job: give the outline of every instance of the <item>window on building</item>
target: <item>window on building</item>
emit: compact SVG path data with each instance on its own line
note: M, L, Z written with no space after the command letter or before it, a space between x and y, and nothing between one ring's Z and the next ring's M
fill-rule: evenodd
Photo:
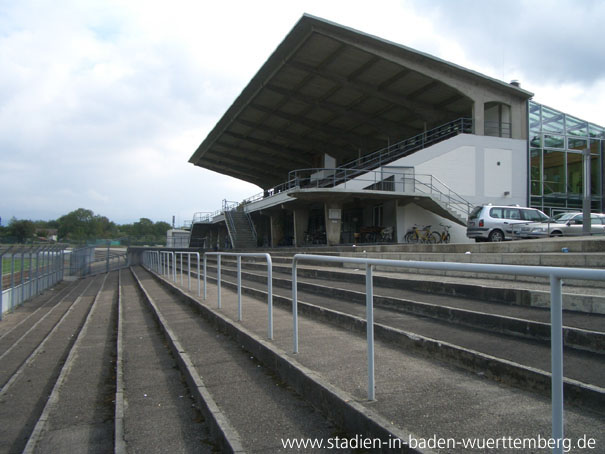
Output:
M382 204L374 207L373 212L373 225L376 226L383 226L383 206Z

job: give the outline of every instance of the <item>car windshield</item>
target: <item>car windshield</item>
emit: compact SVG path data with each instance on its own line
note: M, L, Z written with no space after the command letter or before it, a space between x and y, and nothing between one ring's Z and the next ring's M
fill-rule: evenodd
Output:
M561 215L556 221L562 223L572 219L576 216L577 216L577 213L568 213Z

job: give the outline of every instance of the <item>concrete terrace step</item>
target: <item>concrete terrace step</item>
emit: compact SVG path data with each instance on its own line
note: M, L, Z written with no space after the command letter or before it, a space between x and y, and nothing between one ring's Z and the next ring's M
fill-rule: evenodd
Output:
M386 306L380 303L381 297L375 296L375 320L386 327L385 339L396 345L416 336L426 340L418 347L430 356L441 357L462 367L468 367L475 372L489 374L483 361L472 361L467 365L469 356L480 358L486 355L501 363L501 371L506 371L506 377L527 376L526 381L520 380L522 386L548 391L548 374L550 370L549 343L544 341L544 337L548 337L549 327L545 325L545 333L536 333L536 328L526 321L528 333L514 332L515 324L524 322L514 318L512 326L506 326L510 319L494 315L490 320L476 315L464 327L448 318L432 320L414 313L405 313L400 310L394 311L395 302ZM338 289L336 293L328 281L326 286L318 285L314 280L299 286L299 298L311 312L329 323L348 327L356 325L355 319L364 319L365 301L352 295L350 290ZM587 384L605 387L605 367L603 343L603 332L592 332L596 339L585 339L601 354L588 353L571 348L566 350L566 363L565 376ZM243 275L242 279L250 295L255 295L261 299L266 298L266 281L262 275L256 280L251 280L251 275ZM285 275L284 282L286 288L282 290L278 279L274 278L274 298L287 307L291 304L289 276ZM223 270L223 284L229 283L232 288L236 286L234 270ZM528 369L541 371L541 379L530 378L535 374L527 373ZM584 330L568 329L566 334L571 338L575 332L585 334ZM589 391L583 399L595 398ZM327 316L331 311L336 311L341 315ZM605 405L605 393L598 397ZM577 390L583 394L585 389L581 384ZM497 379L511 381L501 375ZM351 304L356 299L362 304ZM380 295L377 288L374 295ZM472 321L474 328L468 328Z
M247 452L276 452L283 449L282 438L330 438L338 429L322 416L262 366L252 354L243 351L240 341L235 342L228 337L218 334L213 326L198 315L197 308L183 302L153 279L145 270L138 268L136 272L141 284L155 304L163 319L162 323L171 333L169 337L178 343L189 359L183 359L196 374L197 387L204 389L229 429L230 436L226 437Z
M550 433L550 398L487 380L483 374L474 373L434 360L412 347L399 347L380 340L376 341L376 401L367 401L366 340L351 325L346 329L301 315L299 319L300 333L300 351L292 356L292 310L275 307L273 313L275 339L267 342L267 303L243 295L243 320L237 323L237 296L226 284L223 288L222 309L216 310L216 285L209 284L208 300L203 301L172 283L162 280L162 284L185 297L192 305L197 306L249 351L253 351L256 358L290 384L306 399L327 413L337 422L349 428L354 427L354 433L391 439L427 439L434 436L460 440L466 437L495 437L510 436L535 439L537 433L546 436ZM598 447L605 442L604 405L597 414L580 406L566 405L566 437L579 438L586 434L595 439ZM456 445L446 451L451 453L474 452Z
M447 294L480 298L485 301L541 308L550 308L550 286L547 279L537 278L530 281L517 280L512 276L503 276L490 274L482 275L475 273L450 273L446 275L419 272L412 269L407 270L378 267L375 274L375 282L387 287L413 290L434 294ZM598 314L605 314L605 282L584 280L580 281L566 280L563 287L563 302L565 310ZM314 273L319 277L319 269L323 275L335 280L343 282L360 281L366 272L352 266L345 267L331 266L318 262L311 266L304 263L298 265L299 272ZM291 272L291 257L272 257L273 269L280 272ZM243 258L242 266L252 269L266 269L263 259ZM222 263L231 264L236 260L232 257L226 256L222 258ZM208 256L207 263L216 262L216 256Z
M177 362L166 345L166 339L158 327L134 279L130 270L122 270L121 275L121 296L120 300L122 325L121 330L123 360L118 366L118 372L122 379L118 380L116 418L116 453L133 452L193 452L208 453L216 451L219 447L211 436L209 426L200 412L190 390L185 385L185 378L179 371Z
M117 318L117 306L118 274L114 272L106 276L105 282L97 295L84 325L73 346L46 405L30 437L24 453L70 452L74 446L87 447L90 451L107 452L113 450L113 408L112 401L115 395L114 374L112 368L106 366L112 364L115 344L115 333L114 328Z
M74 342L83 325L104 280L105 275L85 279L82 286L77 286L77 291L64 298L69 301L68 308L61 308L62 314L60 318L55 320L50 330L34 323L29 331L11 352L11 356L18 351L11 361L3 361L3 375L0 393L0 452L22 452L31 433L36 425L62 367L63 363L68 356Z
M550 340L550 313L546 309L487 302L479 296L441 295L430 295L397 285L378 276L374 281L374 305L394 311L431 318L451 323L534 339L535 340ZM329 298L333 298L365 305L365 274L348 275L348 280L339 282L334 276L320 269L306 268L298 271L298 289ZM564 329L565 345L584 350L605 354L605 316L575 312L564 312ZM291 276L288 269L273 269L273 286L285 289L284 295L290 292L292 287ZM266 269L261 265L253 271L242 268L242 279L264 285L266 281ZM224 266L221 273L230 276L237 276L236 268ZM209 268L208 273L216 273L216 268Z

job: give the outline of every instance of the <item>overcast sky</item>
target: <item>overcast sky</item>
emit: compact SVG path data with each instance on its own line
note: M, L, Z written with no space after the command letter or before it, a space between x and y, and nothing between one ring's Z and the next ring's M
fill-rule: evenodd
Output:
M261 191L259 187L188 164L189 157L304 12L426 52L506 82L517 78L525 89L535 93L535 100L600 125L605 125L605 52L602 29L605 23L605 2L599 0L541 1L434 0L400 1L320 1L93 0L0 0L0 215L4 226L12 216L22 219L54 219L77 208L87 208L120 224L133 222L142 217L171 222L173 214L179 225L192 218L193 212L219 210L222 199L240 201Z

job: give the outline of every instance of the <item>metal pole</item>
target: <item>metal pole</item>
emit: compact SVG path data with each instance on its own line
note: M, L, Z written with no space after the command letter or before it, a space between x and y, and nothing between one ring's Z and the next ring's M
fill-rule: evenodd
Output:
M590 235L592 231L591 226L591 175L590 148L583 149L583 179L584 183L583 188L583 224L582 231L584 235Z
M198 298L200 295L200 256L199 252L196 252L197 260L197 272L198 290ZM204 273L204 277L205 279L205 275Z
M220 310L221 307L221 254L217 255L217 306Z
M375 385L374 362L374 326L373 303L373 288L372 265L366 263L366 314L368 357L368 400L372 401L375 400Z
M181 285L183 285L183 253L180 253L180 262L181 280ZM179 254L178 252L177 254Z
M3 269L3 254L1 250L0 251L0 321L2 320L3 316L4 309L3 306L3 274L4 276Z
M177 265L176 260L176 256L175 252L172 252L173 264L173 282L177 283L177 271L176 269Z
M207 254L204 254L203 263L203 267L204 273L203 277L204 285L204 294L203 299L206 300L207 298ZM198 268L199 266L199 260L198 262Z
M40 251L44 249L42 248L43 249L38 249L36 252L36 277L35 292L36 296L39 292L40 269L40 260L39 255L40 257Z
M268 338L273 341L273 303L272 280L272 260L269 254L266 254L266 257L268 269L268 283L267 281L268 289Z
M237 255L237 279L238 301L238 316L237 320L240 321L242 320L242 311L241 290L241 256Z
M188 290L191 290L191 253L189 253L187 254L188 260Z
M14 308L14 302L15 298L14 297L15 293L15 289L14 268L14 260L15 254L14 251L11 255L11 307L11 312Z
M293 259L292 278L292 301L293 323L293 353L296 354L298 353L298 326L297 303L297 274L296 270L297 260L296 258Z
M19 301L19 304L23 303L25 296L24 274L25 263L24 262L25 255L25 251L23 248L21 251L20 276L21 297Z
M551 369L552 373L551 384L552 406L552 438L557 441L556 447L551 451L555 454L563 454L563 448L562 444L563 440L563 348L562 325L562 280L554 276L550 276L551 305Z
M28 294L28 298L31 298L33 294L33 264L32 249L30 249L29 254L29 258L28 279L28 286L29 290Z
M108 274L109 270L109 266L110 248L110 241L108 241L107 244L106 261L106 271Z

